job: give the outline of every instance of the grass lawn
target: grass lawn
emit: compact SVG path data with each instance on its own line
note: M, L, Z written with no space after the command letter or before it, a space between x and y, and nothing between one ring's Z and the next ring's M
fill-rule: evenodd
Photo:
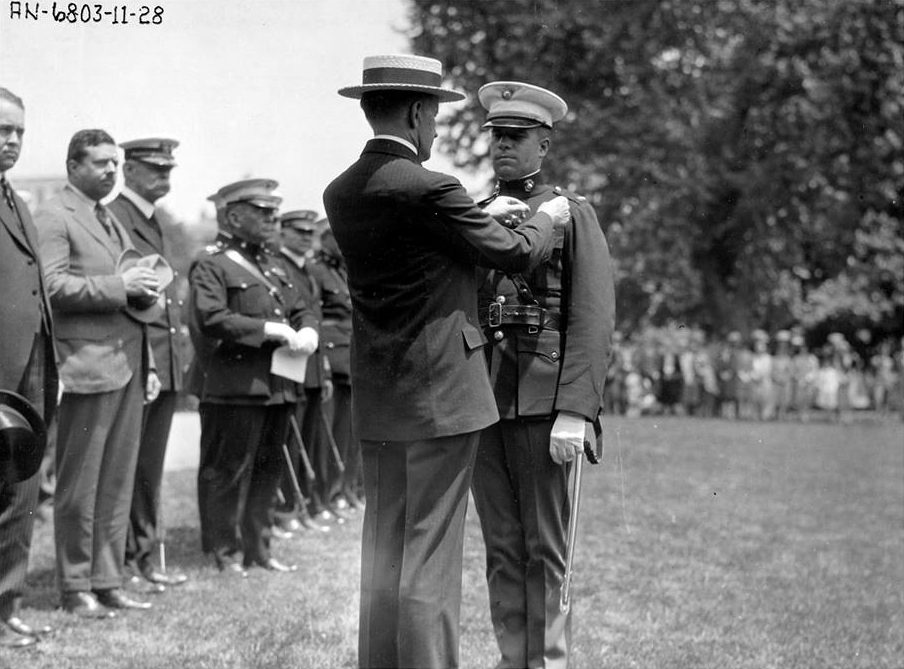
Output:
M607 420L605 464L586 468L574 598L574 668L579 669L687 669L896 668L904 666L904 426L899 422L828 425L768 424L650 418ZM355 667L360 520L318 536L307 534L276 544L275 557L300 564L299 573L273 576L257 568L244 582L219 575L200 555L193 470L167 473L164 490L169 562L190 574L190 583L154 598L153 611L127 614L109 622L81 621L55 610L52 533L48 524L37 527L24 618L53 625L57 630L33 650L0 653L0 666L21 669L179 669L250 668L337 669ZM497 657L487 612L482 546L475 512L470 510L466 537L461 658L462 669L490 669Z

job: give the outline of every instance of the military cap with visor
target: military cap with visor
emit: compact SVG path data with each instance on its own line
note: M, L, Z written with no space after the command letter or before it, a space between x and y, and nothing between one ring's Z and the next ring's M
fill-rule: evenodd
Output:
M241 202L245 202L259 208L275 210L279 208L282 198L274 193L279 183L271 179L259 178L257 179L248 179L234 182L222 187L215 193L206 198L214 203L218 211L225 209L228 205Z
M285 229L291 229L302 232L308 232L313 233L317 231L318 212L311 210L293 210L283 213L280 217L280 224Z
M553 124L564 118L568 110L567 104L561 97L546 89L527 83L511 81L498 81L486 84L478 90L478 98L481 104L487 111L487 120L482 128L513 128L526 129L540 127L552 128Z
M166 138L144 138L124 142L118 145L123 149L125 160L133 160L138 161L159 167L175 167L177 163L174 158L173 150L180 145L177 140Z

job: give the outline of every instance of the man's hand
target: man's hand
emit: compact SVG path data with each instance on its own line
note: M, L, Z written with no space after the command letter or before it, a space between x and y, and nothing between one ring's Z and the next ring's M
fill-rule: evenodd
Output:
M557 196L551 200L544 202L538 207L538 211L546 214L551 217L556 228L562 228L566 227L570 220L571 216L568 199L563 196Z
M515 227L525 220L529 214L529 208L527 204L516 198L507 196L498 196L485 207L484 211L494 218L498 222L508 227Z
M152 269L146 267L134 266L124 270L121 276L127 295L131 297L141 297L150 296L157 297L159 288L159 283L157 275Z
M317 348L319 344L319 336L316 330L310 327L303 327L297 331L296 335L299 342L299 350L308 355L312 354Z
M162 385L156 372L152 370L148 372L145 391L145 399L148 404L156 400L161 390Z
M549 452L551 457L556 464L562 465L578 457L583 457L584 449L584 444L588 422L586 418L582 415L564 411L559 411L551 431Z
M292 351L299 351L299 344L296 331L286 323L274 322L267 321L264 325L264 334L266 339L280 342L289 346Z

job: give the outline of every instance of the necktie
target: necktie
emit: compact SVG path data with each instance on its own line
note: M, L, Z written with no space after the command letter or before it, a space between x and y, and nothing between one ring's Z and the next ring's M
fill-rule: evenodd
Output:
M11 210L17 214L17 210L11 186L4 176L0 181L0 188L2 188L4 199Z
M98 201L95 206L95 214L98 220L109 237L117 246L121 246L121 242L118 233L113 226L106 208Z

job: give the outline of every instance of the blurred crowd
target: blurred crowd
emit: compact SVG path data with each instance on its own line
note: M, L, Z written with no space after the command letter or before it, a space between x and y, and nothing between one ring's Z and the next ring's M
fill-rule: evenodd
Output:
M610 415L682 415L712 418L759 420L809 420L817 417L844 422L852 420L858 411L873 411L882 416L895 412L904 415L904 343L886 339L872 344L868 333L860 333L856 347L840 332L831 332L823 342L811 343L800 326L771 333L756 328L747 336L736 330L718 338L708 336L702 329L673 325L645 329L627 337L616 331L605 396L606 411Z

